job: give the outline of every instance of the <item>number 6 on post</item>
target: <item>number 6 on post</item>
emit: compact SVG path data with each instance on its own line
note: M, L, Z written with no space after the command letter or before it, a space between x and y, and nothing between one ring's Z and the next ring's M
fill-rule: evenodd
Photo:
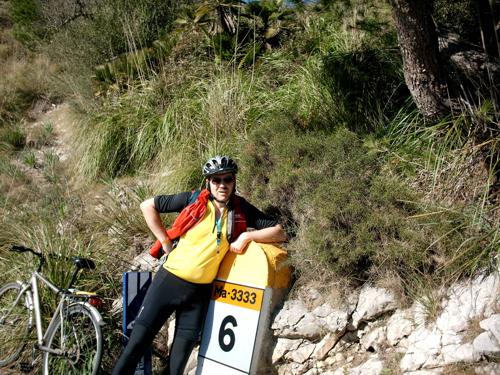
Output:
M264 293L264 289L216 280L213 285L212 294L207 314L206 324L204 328L202 341L199 354L201 361L198 365L197 374L207 374L215 372L219 375L228 374L248 374L250 370L255 341Z

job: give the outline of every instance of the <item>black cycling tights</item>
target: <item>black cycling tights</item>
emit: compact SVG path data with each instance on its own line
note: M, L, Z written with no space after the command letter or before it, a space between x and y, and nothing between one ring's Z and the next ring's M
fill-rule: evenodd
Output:
M119 375L134 374L138 362L144 353L145 349L149 347L156 335L170 315L176 311L176 325L174 338L170 352L168 363L163 374L172 375L182 375L188 359L192 350L199 338L211 289L211 284L196 284L185 281L172 274L161 267L148 290L139 314L136 320L128 343L113 370L112 375Z

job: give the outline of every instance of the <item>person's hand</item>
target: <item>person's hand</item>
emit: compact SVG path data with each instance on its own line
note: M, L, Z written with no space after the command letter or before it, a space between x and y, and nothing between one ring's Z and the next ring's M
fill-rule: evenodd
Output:
M164 252L164 253L168 255L172 250L173 245L171 241L169 239L165 239L167 240L162 241L162 248Z
M246 247L251 240L248 234L248 232L243 232L238 238L238 239L230 244L230 251L237 254L242 254L244 251Z

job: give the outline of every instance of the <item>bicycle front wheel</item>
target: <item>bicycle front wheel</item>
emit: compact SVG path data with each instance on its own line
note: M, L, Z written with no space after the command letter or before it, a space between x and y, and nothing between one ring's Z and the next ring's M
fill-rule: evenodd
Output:
M6 366L17 359L25 345L28 334L31 327L32 320L29 297L27 293L21 295L22 287L20 283L15 282L4 285L0 290L0 367Z
M76 304L68 307L63 314L62 321L60 317L57 322L51 326L47 334L47 346L52 349L58 353L45 352L44 357L43 366L45 375L93 375L97 374L101 360L103 341L101 328L97 320L92 313L90 307L83 304Z

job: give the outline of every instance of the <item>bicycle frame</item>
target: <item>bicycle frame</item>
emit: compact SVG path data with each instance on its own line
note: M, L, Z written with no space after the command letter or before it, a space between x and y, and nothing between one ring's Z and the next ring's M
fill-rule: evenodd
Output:
M38 349L55 354L61 354L60 350L56 350L49 348L44 345L47 339L47 332L49 332L52 325L55 324L58 315L61 315L61 321L63 320L62 311L63 306L68 297L64 292L64 291L56 286L37 271L33 271L32 275L28 284L20 282L24 286L15 303L26 293L28 296L28 303L30 303L29 309L32 311L34 310ZM57 308L53 314L48 326L44 333L41 316L40 302L38 286L38 280L39 280L46 285L55 293L61 296Z

